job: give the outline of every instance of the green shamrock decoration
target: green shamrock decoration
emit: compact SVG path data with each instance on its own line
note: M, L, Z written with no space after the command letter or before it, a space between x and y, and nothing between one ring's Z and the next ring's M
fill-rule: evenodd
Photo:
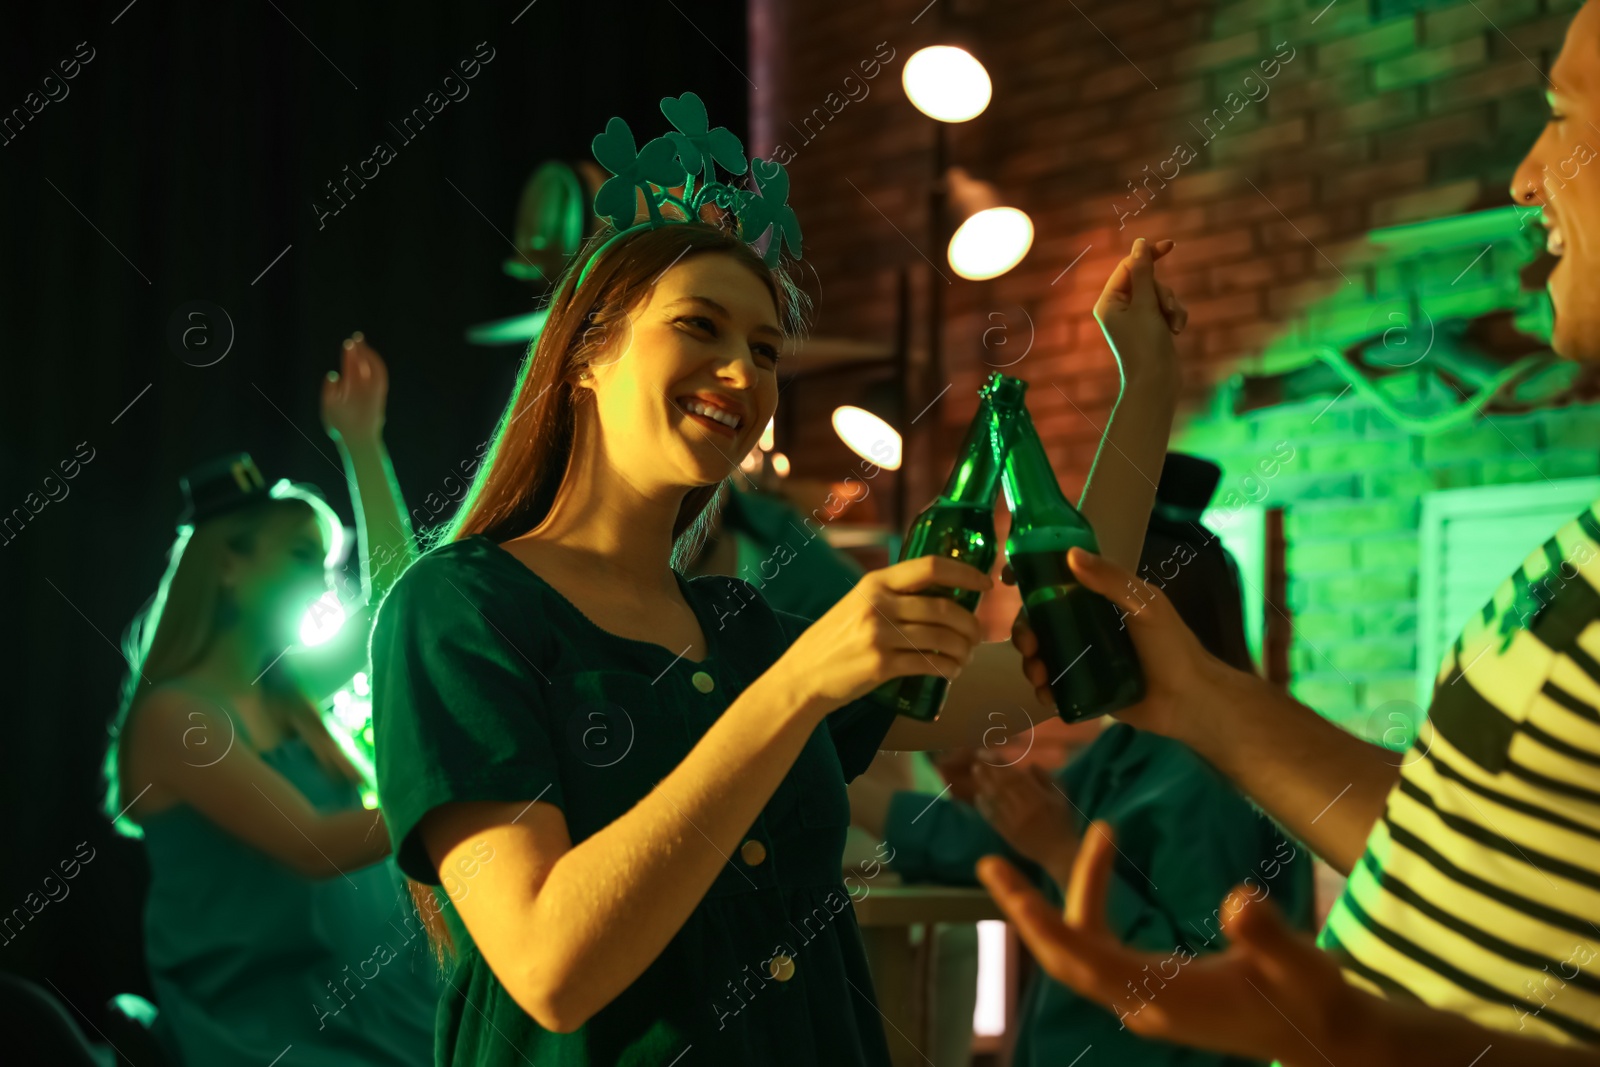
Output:
M612 244L635 229L654 228L672 222L699 221L701 208L709 202L736 216L740 238L752 245L773 230L762 260L776 269L784 246L798 259L802 235L794 211L787 203L789 177L780 163L758 159L747 162L740 139L725 127L711 128L703 101L692 91L677 97L663 97L659 106L674 129L636 151L632 131L621 117L611 117L604 132L594 138L592 147L595 158L613 174L595 195L594 213L610 219L617 232L592 254L577 278L580 287L595 263ZM756 188L737 187L715 180L715 167L719 165L733 176L752 171ZM635 225L637 190L642 190L651 218ZM662 215L660 207L670 203L684 215L681 219Z
M704 183L709 186L714 180L713 161L732 174L744 174L748 167L739 138L724 127L710 129L706 109L700 98L690 91L677 98L667 97L660 101L660 109L676 129L664 135L676 145L679 161L691 177L695 172L704 171ZM693 190L685 188L685 197L689 196Z
M658 202L652 195L651 186L674 186L682 183L686 176L684 169L677 163L675 145L665 137L656 137L636 153L634 136L623 118L612 116L604 132L593 138L592 147L595 158L614 175L603 184L595 197L595 214L608 216L618 229L633 225L637 207L636 188L643 188L652 219L660 222Z
M787 245L792 255L799 257L801 234L795 211L786 202L789 190L789 178L781 164L757 158L753 171L760 195L750 195L739 213L741 236L748 242L758 241L772 226L774 231L763 258L769 267L776 267L781 254L781 245Z

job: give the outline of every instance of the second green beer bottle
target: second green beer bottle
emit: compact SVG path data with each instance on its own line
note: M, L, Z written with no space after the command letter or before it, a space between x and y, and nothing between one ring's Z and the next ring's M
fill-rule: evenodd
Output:
M992 515L998 498L1002 468L1012 429L1022 408L1026 382L994 372L979 391L979 405L943 491L910 525L897 562L922 556L939 555L957 559L987 573L994 565L998 553ZM936 719L948 693L948 681L938 674L895 677L872 691L871 697L904 715L924 722ZM982 595L978 591L933 587L921 595L945 596L974 611Z
M1026 409L1017 416L1004 466L1003 483L1012 523L1007 542L1007 557L1017 581L1027 619L1040 644L1039 654L1048 671L1049 687L1061 718L1068 722L1086 720L1133 704L1144 698L1145 684L1137 653L1113 603L1080 583L1067 565L1066 554L1073 545L1098 554L1099 549L1091 526L1063 494Z

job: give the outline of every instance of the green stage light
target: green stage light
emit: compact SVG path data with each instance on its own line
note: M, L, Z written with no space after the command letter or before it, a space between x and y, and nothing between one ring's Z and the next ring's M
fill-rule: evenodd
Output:
M345 621L346 614L335 592L331 590L322 595L305 613L300 622L299 631L300 644L308 648L324 643L336 634Z

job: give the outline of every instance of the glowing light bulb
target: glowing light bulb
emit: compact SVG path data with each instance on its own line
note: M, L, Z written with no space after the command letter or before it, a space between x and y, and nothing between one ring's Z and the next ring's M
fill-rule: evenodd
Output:
M952 237L948 249L949 262L957 274L970 280L982 280L995 277L1011 269L1021 261L1031 246L1034 233L1031 220L1026 213L1011 207L996 207L977 212L963 222Z
M780 477L785 477L789 474L790 468L790 464L787 456L780 452L774 452L771 456L771 460L774 472Z
M850 405L843 405L835 409L832 416L832 425L843 442L860 457L884 469L899 470L902 459L902 444L900 434L880 417L865 409Z
M902 79L904 90L915 107L932 118L947 122L960 122L972 119L986 108L992 96L992 85L984 65L967 51L958 47L941 45L923 48L911 56L903 66Z

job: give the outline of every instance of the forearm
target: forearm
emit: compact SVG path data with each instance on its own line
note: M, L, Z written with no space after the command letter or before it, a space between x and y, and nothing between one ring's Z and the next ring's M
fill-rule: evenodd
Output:
M1105 431L1077 508L1093 528L1101 554L1136 573L1167 449L1178 392L1174 378L1145 376L1127 380Z
M376 602L415 557L415 542L400 488L381 437L338 443L343 458L356 516L361 558L363 590L367 600Z
M1347 874L1363 853L1368 835L1383 813L1388 794L1400 776L1388 750L1357 739L1259 677L1215 662L1211 667L1218 672L1213 699L1204 702L1177 737L1198 752L1295 837L1338 871Z
M1509 1031L1486 1029L1461 1016L1413 1004L1391 1001L1362 994L1358 1020L1342 1019L1332 1028L1336 1035L1327 1049L1340 1062L1360 1063L1365 1067L1485 1067L1600 1067L1600 1051L1553 1044ZM1315 1056L1294 1061L1288 1067L1306 1067L1324 1062Z
M624 815L561 855L534 899L526 942L540 948L529 956L529 986L563 1027L580 1025L637 979L682 927L725 866L744 871L738 848L828 709L798 702L793 687L769 670L739 696L671 773Z
M380 812L361 808L341 811L318 817L312 824L306 837L308 846L300 872L315 879L331 879L368 866L381 860L391 852L391 846Z
M970 805L937 795L898 790L891 799L883 839L892 851L889 865L908 881L970 886L978 885L974 866L983 855L1000 854L1033 877L1036 871L1035 862L1015 850L1005 838Z

